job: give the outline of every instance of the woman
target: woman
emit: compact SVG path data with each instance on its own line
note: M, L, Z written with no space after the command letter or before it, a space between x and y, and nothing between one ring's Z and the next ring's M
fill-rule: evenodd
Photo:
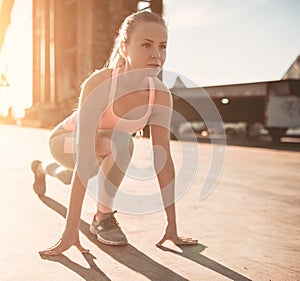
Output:
M65 229L61 238L56 245L40 253L47 255L59 255L74 244L83 253L89 251L81 246L79 239L79 226L81 210L92 163L90 159L94 157L91 152L94 148L88 145L85 139L92 130L89 123L92 114L93 118L101 116L97 128L95 150L100 169L99 180L100 191L98 209L90 228L91 232L97 235L98 240L106 244L123 245L127 243L126 237L118 225L111 209L115 191L110 192L103 187L110 183L113 187L118 187L122 180L132 152L130 137L113 138L114 132L120 132L123 137L125 131L127 136L139 130L149 123L154 154L154 164L165 208L167 223L163 236L156 245L161 246L167 239L178 245L196 245L197 241L190 238L182 238L178 236L177 231L174 198L174 180L175 176L174 167L170 152L170 138L169 127L172 110L172 98L170 93L157 78L144 79L149 73L153 77L153 71L157 73L161 70L166 58L167 30L164 20L159 16L151 12L144 11L135 13L127 17L122 24L110 58L105 68L96 72L84 82L82 89L79 106L79 132L78 155L72 181L72 187ZM119 153L115 156L111 142L120 138L127 148L125 161L117 161L123 164L121 168L116 163ZM150 81L146 91L141 85L141 90L130 86L136 82ZM127 87L132 90L125 94L119 94ZM95 112L89 108L94 105L101 112ZM100 95L103 105L98 105L96 101ZM156 150L156 146L164 149L163 160L161 150Z

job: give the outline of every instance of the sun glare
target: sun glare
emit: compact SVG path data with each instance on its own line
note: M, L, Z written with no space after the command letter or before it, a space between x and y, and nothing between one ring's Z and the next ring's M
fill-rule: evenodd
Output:
M1 82L4 75L7 84L0 85L0 113L2 116L6 116L12 107L14 116L19 118L24 117L24 110L32 105L32 0L16 0L11 12L11 22L6 32L5 40L0 52L0 64Z

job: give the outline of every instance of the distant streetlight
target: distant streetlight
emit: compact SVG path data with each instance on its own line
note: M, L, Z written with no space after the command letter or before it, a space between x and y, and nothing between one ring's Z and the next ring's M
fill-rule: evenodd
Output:
M9 84L6 77L4 73L1 73L0 86L1 87L9 87Z
M229 99L227 98L222 98L221 101L222 105L223 103L224 105L229 103Z

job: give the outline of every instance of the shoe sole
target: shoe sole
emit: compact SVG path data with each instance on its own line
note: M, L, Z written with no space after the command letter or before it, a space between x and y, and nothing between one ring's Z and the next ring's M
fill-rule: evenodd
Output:
M33 189L37 196L38 195L39 197L43 197L45 195L46 191L46 187L37 187L33 185Z
M34 180L33 189L36 194L40 197L42 197L45 195L46 191L46 186L45 179L42 180L38 178L37 173L38 166L41 165L42 162L39 160L33 160L31 164L31 169L34 174Z
M90 226L90 232L96 236L98 241L102 243L107 245L118 246L123 246L128 245L128 242L116 242L108 240L106 240L99 236L98 235L96 231L93 226Z

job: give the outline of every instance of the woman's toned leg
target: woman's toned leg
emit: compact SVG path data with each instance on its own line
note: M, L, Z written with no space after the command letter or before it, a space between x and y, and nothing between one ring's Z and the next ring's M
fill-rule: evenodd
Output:
M98 174L98 197L97 212L90 227L90 231L95 234L100 242L111 245L126 245L128 242L126 237L119 225L112 211L113 203L117 190L121 183L124 177L133 153L133 141L129 135L123 135L124 133L114 135L112 140L110 135L106 135L106 137L101 139L97 144L99 145L97 152L100 159L100 166Z

